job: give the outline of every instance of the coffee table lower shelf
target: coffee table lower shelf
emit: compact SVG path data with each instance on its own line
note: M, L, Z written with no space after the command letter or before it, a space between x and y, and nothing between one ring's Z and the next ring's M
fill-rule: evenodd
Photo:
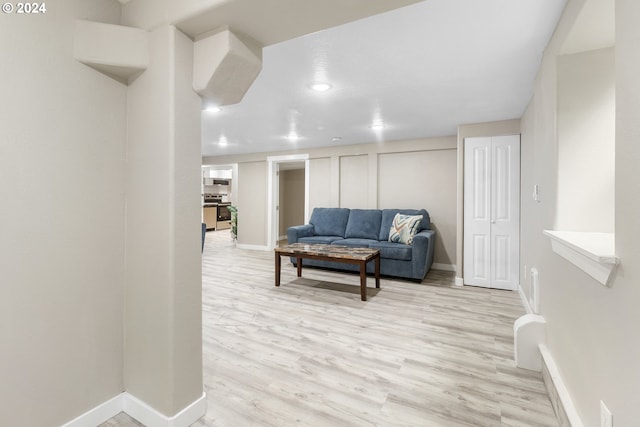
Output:
M301 278L302 272L302 259L313 259L359 265L360 275L361 301L367 301L366 290L366 266L368 262L374 261L375 269L375 284L376 288L380 288L380 253L378 249L362 248L354 248L334 245L293 243L289 245L275 248L275 286L280 286L281 266L281 256L295 257L297 261L297 276Z

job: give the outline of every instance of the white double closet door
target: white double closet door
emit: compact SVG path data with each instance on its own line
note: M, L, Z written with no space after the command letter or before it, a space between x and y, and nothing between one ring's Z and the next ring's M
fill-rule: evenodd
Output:
M520 135L503 136L464 138L464 227L463 276L465 284L493 288L516 290L519 284L520 189Z

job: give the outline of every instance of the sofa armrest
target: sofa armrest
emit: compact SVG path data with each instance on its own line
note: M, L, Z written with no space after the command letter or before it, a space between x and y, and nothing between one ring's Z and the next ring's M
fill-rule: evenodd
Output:
M429 270L433 262L435 239L435 230L423 230L414 236L413 242L412 257L413 276L417 278L424 278L426 274Z
M289 244L296 243L298 242L299 238L313 236L314 234L314 226L311 224L307 224L303 225L293 226L287 229L287 236Z

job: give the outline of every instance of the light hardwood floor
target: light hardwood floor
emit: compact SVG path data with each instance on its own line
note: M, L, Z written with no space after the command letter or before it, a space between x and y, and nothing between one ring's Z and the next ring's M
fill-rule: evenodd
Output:
M471 287L454 287L452 273L432 270L421 284L383 277L379 291L374 288L373 278L369 279L368 302L360 301L358 275L303 268L302 278L297 278L295 269L283 259L282 286L274 287L274 253L236 249L226 231L207 233L203 259L203 310L204 382L208 403L208 413L193 427L288 426L413 426L527 426L558 426L540 374L516 368L513 361L513 323L524 311L517 293ZM103 426L138 426L121 413L122 421L111 420Z

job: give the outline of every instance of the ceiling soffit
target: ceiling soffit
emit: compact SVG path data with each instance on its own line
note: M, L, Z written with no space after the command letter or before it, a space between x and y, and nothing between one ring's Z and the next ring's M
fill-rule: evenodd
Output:
M415 3L415 0L349 0L273 0L269 1L243 0L230 1L186 19L181 20L174 25L192 38L223 25L249 36L266 46L363 18Z
M588 0L584 4L580 13L562 46L560 54L569 54L610 47L615 45L615 4L614 0Z

